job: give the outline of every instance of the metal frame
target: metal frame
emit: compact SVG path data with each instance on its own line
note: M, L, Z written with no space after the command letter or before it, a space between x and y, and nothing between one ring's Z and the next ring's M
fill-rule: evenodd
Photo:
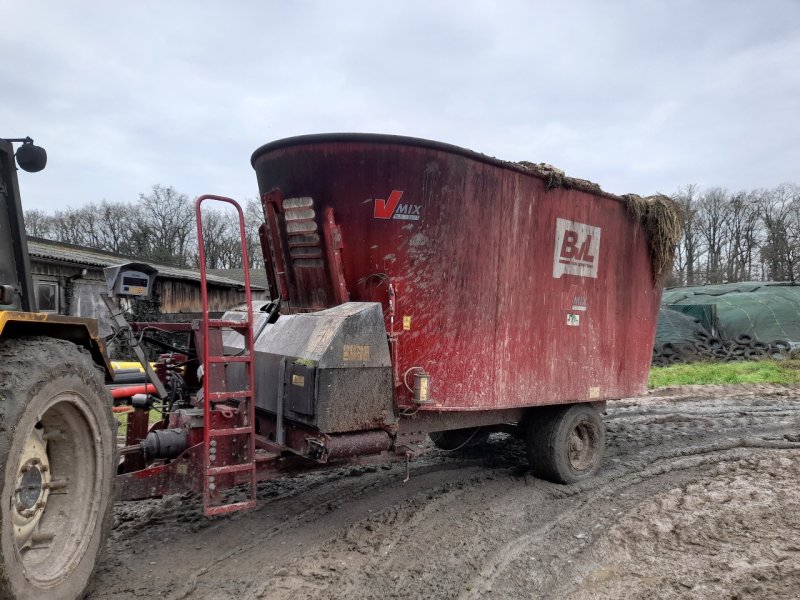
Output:
M254 508L256 500L254 370L253 309L244 214L240 205L230 198L213 195L201 195L195 202L201 287L202 317L200 325L203 337L202 352L204 372L203 381L204 430L203 435L203 495L204 513L208 516ZM247 308L245 321L225 321L208 318L209 310L206 261L202 220L202 204L208 200L231 204L238 212L243 262L245 300ZM220 502L219 494L221 482L227 482L229 487L239 473L247 474L250 491L248 500L227 504ZM247 389L232 391L225 389L225 382L216 381L217 373L224 372L225 366L234 363L244 364ZM244 336L246 353L241 356L225 356L221 340L222 328L231 328ZM235 453L223 451L239 441L245 437L247 459L242 462L219 466L214 464L219 457L230 456ZM216 402L238 400L238 407L221 410L214 408Z
M9 284L15 287L19 284L20 297L19 310L23 312L33 312L35 308L30 262L24 225L22 208L14 155L12 140L0 139L0 185L5 181L6 189L2 192L6 197L6 210L9 226L12 232L19 232L19 236L11 236L9 243L17 275L17 281L11 282L4 282L0 281L0 285Z

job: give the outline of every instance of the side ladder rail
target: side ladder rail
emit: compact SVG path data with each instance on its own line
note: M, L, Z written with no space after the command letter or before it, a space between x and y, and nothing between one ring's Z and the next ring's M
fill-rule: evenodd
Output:
M239 204L230 198L213 195L203 195L197 198L195 205L197 227L202 309L201 329L203 337L203 375L204 438L203 463L203 497L204 515L209 516L253 508L256 502L255 425L254 384L254 351L252 298L244 214ZM202 204L206 201L216 201L232 205L238 212L243 262L245 300L247 308L246 321L234 324L209 318L207 272L202 221ZM233 477L235 482L237 473L247 473L248 498L244 501L225 504L219 501L219 477ZM225 356L220 342L219 354L212 354L210 349L212 345L211 331L218 335L221 341L222 328L231 328L244 336L245 355L239 356ZM226 364L242 363L245 371L245 390L221 391L214 380L217 364L224 369ZM217 459L217 440L222 440L231 436L246 439L247 457L243 462L220 465ZM235 426L228 424L216 426L213 416L213 403L226 398L239 400ZM227 443L224 448L231 448Z

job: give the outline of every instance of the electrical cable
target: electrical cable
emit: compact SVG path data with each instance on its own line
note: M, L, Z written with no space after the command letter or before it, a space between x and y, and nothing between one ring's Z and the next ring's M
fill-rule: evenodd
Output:
M449 452L453 452L461 449L467 445L475 436L482 427L478 426L480 427L475 427L473 433L461 444L455 448L446 450Z
M407 377L410 371L415 370L415 369L424 370L422 367L418 366L412 366L404 372L403 377L403 382L408 391L413 395L414 391L409 385L407 381Z

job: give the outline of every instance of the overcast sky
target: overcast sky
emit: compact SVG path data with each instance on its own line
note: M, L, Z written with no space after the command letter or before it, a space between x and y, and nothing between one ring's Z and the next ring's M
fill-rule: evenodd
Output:
M800 178L800 1L726 1L448 2L383 1L353 2L83 2L0 0L0 137L31 136L48 150L49 166L39 174L20 173L24 208L56 209L101 200L132 201L158 183L189 194L216 193L242 198L257 196L256 179L248 161L253 150L268 141L304 133L354 131L409 135L449 142L504 159L551 163L578 177L594 180L613 193L670 193L687 183L736 189L766 187Z

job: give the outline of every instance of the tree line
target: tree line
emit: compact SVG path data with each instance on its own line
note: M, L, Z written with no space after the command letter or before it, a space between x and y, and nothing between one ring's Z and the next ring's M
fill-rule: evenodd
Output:
M49 214L37 209L24 211L27 235L31 236L98 249L138 258L144 261L184 268L198 268L199 262L194 203L186 194L180 193L170 186L154 185L149 193L140 195L136 202L111 202L106 200L90 203L78 208L66 208ZM238 217L233 210L217 209L204 204L203 226L207 267L212 269L243 268L243 262L240 241ZM249 199L244 206L250 265L253 269L264 265L257 230L264 219L259 200Z
M682 237L676 250L672 276L666 284L676 286L748 281L798 281L800 277L800 185L786 183L774 188L732 192L726 189L717 187L702 189L695 185L686 185L672 196L681 209Z
M672 273L665 284L672 286L708 284L754 280L800 281L800 186L788 183L773 188L734 192L718 187L702 189L696 185L683 186L672 197L681 209L682 236L677 248ZM151 262L185 268L197 268L198 261L194 206L189 197L168 186L154 185L149 193L143 194L134 203L100 201L77 208L68 208L48 214L40 210L25 211L27 233L32 236L115 252ZM242 268L237 218L233 211L207 210L204 217L206 259L209 268ZM244 207L251 267L263 267L258 231L264 217L259 201L251 198Z

